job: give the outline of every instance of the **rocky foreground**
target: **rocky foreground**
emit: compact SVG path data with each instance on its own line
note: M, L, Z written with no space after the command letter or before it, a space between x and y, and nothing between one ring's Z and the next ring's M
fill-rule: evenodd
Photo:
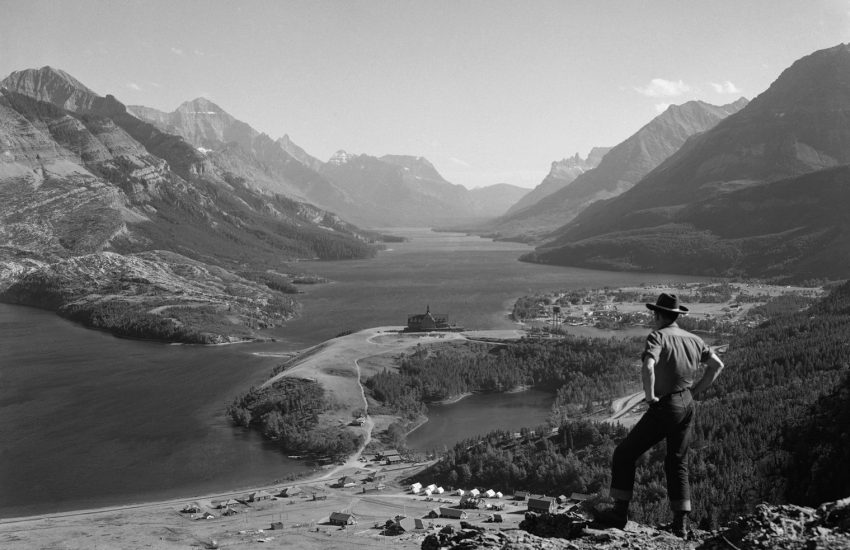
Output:
M692 531L687 541L676 537L662 528L654 528L630 522L625 529L596 530L588 527L589 523L585 516L577 513L543 514L528 513L519 530L505 531L487 529L463 523L460 531L447 527L438 533L427 536L421 546L422 550L498 548L504 550L571 550L628 548L633 549L675 549L688 548L712 550L779 549L785 550L850 549L850 498L824 504L816 509L792 505L759 505L754 513L737 518L729 527L716 532Z

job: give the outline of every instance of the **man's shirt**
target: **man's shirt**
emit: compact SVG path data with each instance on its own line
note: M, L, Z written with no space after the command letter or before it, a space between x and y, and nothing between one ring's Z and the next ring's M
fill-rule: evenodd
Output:
M700 364L708 360L711 353L710 349L700 337L682 329L674 322L667 326L654 331L647 337L645 350L642 355L642 360L651 357L655 359L655 383L654 390L657 397L680 391L692 386L695 374Z

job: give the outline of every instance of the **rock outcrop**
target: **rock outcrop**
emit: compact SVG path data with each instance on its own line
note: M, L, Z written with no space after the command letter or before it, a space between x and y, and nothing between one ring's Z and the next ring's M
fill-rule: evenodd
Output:
M504 550L610 550L624 548L639 550L669 550L687 548L709 550L813 550L817 549L844 550L850 549L850 498L839 501L826 503L815 509L791 505L759 505L754 513L740 517L727 528L715 532L691 531L687 541L674 536L668 530L640 525L630 521L625 530L616 529L600 530L585 527L588 521L580 514L538 514L528 513L517 531L502 531L476 527L458 530L448 529L427 536L420 547L424 550L490 548Z

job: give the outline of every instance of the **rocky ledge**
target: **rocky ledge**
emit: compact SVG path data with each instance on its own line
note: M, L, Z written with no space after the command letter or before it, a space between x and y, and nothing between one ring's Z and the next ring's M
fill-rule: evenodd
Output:
M562 514L542 514L528 513L519 530L503 531L474 526L463 521L459 530L447 527L438 533L428 535L421 545L422 550L497 548L503 550L598 550L628 548L638 550L668 550L686 548L709 550L754 550L770 549L793 550L850 550L850 497L823 505L816 509L792 505L759 505L754 513L737 518L729 527L715 532L692 531L686 541L661 528L656 528L629 522L625 530L615 529L599 530L588 528L589 521L584 515L570 512Z

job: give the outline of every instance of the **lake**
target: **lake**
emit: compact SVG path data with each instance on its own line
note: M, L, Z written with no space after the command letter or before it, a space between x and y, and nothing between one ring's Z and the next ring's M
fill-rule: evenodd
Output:
M457 442L495 429L517 432L524 427L533 427L545 423L555 397L554 393L537 390L529 390L515 393L488 393L474 394L454 403L441 405L428 405L428 421L410 434L407 439L408 446L416 450L442 452Z
M329 284L304 286L302 317L270 332L279 342L210 347L171 345L120 339L78 326L46 311L0 304L0 499L0 518L187 496L267 484L305 470L305 465L288 459L256 435L232 427L223 413L226 403L266 378L279 359L257 356L255 352L285 352L313 345L345 331L384 325L404 325L409 313L422 313L428 305L432 312L449 314L451 321L475 329L506 328L515 326L505 315L520 295L562 289L698 280L682 276L607 272L522 263L516 260L529 247L457 234L395 228L387 231L410 238L410 242L394 243L374 259L342 262L302 262L291 265L294 270L331 279ZM486 418L510 399L530 399L531 393L478 399L479 395L444 408L447 416L466 417L474 413L481 432L500 426ZM533 425L548 406L538 400L511 416ZM460 428L441 432L437 437L449 445L471 434ZM436 409L432 424L414 437L424 437L441 422Z

